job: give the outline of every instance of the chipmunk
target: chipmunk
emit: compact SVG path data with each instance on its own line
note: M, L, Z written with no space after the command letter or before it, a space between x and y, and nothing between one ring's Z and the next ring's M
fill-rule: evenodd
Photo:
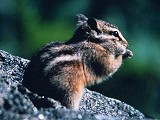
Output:
M123 59L129 58L133 55L131 51L127 49L128 44L127 42L120 32L117 27L107 22L93 18L88 18L80 13L78 16L78 27L75 33L71 39L66 42L62 43L54 42L50 43L42 48L35 54L33 55L29 64L25 71L22 84L26 87L31 91L41 95L53 98L59 101L63 105L70 109L78 110L79 106L83 93L83 89L87 86L102 82L105 79L114 74L121 65Z

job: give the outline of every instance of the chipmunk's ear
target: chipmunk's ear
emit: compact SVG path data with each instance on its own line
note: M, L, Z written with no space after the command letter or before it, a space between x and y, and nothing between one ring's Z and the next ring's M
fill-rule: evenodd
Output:
M77 17L78 21L78 25L81 25L87 21L88 19L85 15L81 14L78 14Z
M99 30L97 20L94 18L88 18L87 22L89 26L92 30L94 30L99 34L102 32Z

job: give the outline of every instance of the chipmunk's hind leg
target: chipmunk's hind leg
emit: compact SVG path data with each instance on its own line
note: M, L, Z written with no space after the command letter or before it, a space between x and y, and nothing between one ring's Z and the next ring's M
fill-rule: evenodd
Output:
M57 93L56 92L55 94L55 90L51 90L52 95L50 96L53 98L55 98L65 106L70 109L77 110L78 110L79 106L79 104L81 100L83 94L83 90L85 86L86 82L83 71L83 67L81 62L78 60L67 60L69 61L64 61L59 63L59 65L55 66L52 69L51 67L50 75L48 74L50 76L49 85L51 85L50 89L56 89ZM54 95L56 94L56 96ZM59 93L59 97L58 95Z
M79 109L79 105L82 97L83 96L83 92L81 91L77 92L79 91L69 91L71 92L67 91L67 93L66 93L64 98L62 102L62 106L63 105L70 109L74 110L78 110Z

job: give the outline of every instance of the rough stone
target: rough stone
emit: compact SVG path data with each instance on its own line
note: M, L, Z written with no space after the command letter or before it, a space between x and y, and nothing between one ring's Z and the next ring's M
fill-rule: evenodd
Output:
M91 91L87 89L84 90L84 94L82 99L80 105L79 111L75 111L67 109L58 102L51 98L49 98L42 96L38 96L37 94L33 93L24 87L22 85L23 75L24 71L27 66L29 62L30 61L16 56L14 56L4 51L0 50L0 120L18 119L22 119L26 120L30 119L35 120L57 119L64 120L68 119L70 120L74 119L97 120L103 120L107 119L111 120L130 119L147 119L144 114L130 106L125 103L115 99L106 97L102 95L99 93Z

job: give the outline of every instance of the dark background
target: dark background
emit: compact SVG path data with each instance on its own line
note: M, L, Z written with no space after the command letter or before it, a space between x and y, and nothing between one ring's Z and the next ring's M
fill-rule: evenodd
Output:
M4 50L18 56L24 57L29 59L32 54L39 48L45 44L54 40L66 41L72 36L76 27L76 21L75 17L77 13L82 13L88 16L108 21L118 26L122 33L130 44L129 48L133 51L134 55L133 59L128 59L124 61L122 66L115 75L107 81L99 85L89 88L95 90L109 97L115 98L125 102L131 105L139 110L145 114L153 117L160 118L160 7L160 3L156 0L62 0L0 0L0 49Z

